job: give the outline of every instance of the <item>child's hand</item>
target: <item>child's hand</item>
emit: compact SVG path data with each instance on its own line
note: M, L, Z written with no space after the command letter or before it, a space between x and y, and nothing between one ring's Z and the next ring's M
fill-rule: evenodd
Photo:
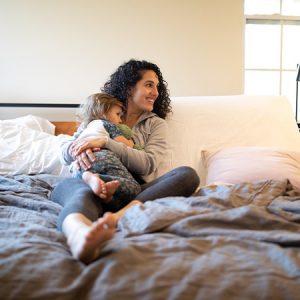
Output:
M132 148L134 146L134 142L131 140L129 140L123 136L117 136L119 137L115 137L114 140L118 142L120 142L126 145L127 146Z

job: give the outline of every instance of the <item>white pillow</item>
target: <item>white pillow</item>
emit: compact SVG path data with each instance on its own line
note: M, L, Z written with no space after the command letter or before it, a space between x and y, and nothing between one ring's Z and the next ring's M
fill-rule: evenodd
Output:
M46 119L36 116L31 115L27 115L25 116L13 119L5 120L0 120L0 125L6 124L17 125L21 125L39 131L48 133L54 135L55 131L55 126L50 122Z
M60 145L63 140L70 137L65 135L56 136L30 128L26 125L15 124L14 122L0 122L0 175L33 174L44 173L58 175L65 174L65 168L61 163L59 158L60 150ZM46 128L39 128L41 130Z
M290 151L284 149L265 147L237 147L235 148L229 148L218 151L202 151L202 159L207 171L206 184L221 183L225 183L234 184L242 182L251 182L274 179L275 180L280 180L289 179L292 184L297 188L300 189L300 152Z

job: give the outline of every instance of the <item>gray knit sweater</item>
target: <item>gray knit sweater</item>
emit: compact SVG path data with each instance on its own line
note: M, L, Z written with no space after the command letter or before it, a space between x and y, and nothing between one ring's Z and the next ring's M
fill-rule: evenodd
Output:
M157 170L158 167L163 160L168 150L167 135L168 126L165 120L158 117L155 113L149 112L144 112L132 129L134 142L145 148L143 151L134 149L126 146L125 144L118 142L112 139L109 139L105 147L106 148L114 152L129 171L142 177L146 182L148 176ZM70 147L78 135L78 131L70 140L66 141L61 145L62 155L62 162L67 165L71 164L73 160L69 152Z

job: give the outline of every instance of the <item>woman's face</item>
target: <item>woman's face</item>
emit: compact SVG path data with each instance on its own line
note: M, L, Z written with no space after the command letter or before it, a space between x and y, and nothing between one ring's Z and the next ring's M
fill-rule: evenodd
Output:
M153 109L154 103L159 95L158 91L158 87L159 81L157 76L155 72L151 70L147 70L149 71L145 71L141 80L137 82L135 86L132 90L131 95L128 100L128 105L133 105L137 110L142 111L146 111L151 112Z

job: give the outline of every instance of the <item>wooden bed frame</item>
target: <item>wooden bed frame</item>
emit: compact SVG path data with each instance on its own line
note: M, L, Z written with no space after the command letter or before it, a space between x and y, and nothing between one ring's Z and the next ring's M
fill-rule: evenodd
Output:
M55 135L64 134L70 135L72 136L76 130L77 130L78 126L77 122L71 121L58 121L60 122L53 121L52 124L55 125Z

